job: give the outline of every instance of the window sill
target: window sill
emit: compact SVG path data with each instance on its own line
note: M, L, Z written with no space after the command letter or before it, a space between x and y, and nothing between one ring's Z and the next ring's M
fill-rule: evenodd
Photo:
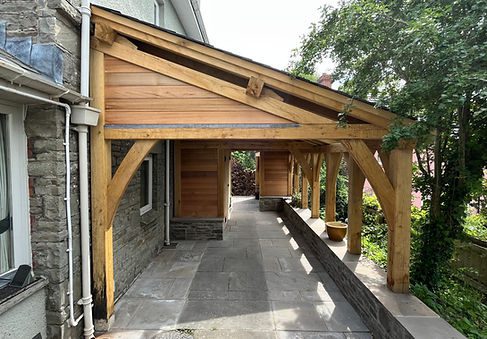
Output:
M45 287L48 283L47 279L43 278L39 278L33 282L25 287L12 294L5 298L0 301L0 315L4 313L13 307L34 294Z

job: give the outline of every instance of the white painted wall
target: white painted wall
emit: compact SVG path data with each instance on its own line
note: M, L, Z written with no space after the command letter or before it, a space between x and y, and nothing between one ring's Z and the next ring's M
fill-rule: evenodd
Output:
M93 4L113 9L119 11L123 14L154 24L154 0L92 0ZM183 26L170 0L157 0L163 13L160 24L163 27L181 34L186 34Z

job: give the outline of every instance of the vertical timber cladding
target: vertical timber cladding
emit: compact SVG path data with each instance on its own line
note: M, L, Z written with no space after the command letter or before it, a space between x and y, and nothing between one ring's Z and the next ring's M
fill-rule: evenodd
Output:
M289 164L289 151L264 151L260 153L260 169L261 173L260 180L260 196L288 196Z

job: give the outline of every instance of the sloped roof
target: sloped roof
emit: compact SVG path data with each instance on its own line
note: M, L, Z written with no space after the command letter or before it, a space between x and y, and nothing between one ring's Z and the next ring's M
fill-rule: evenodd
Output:
M148 62L143 67L150 68L153 62L160 60L169 63L164 69L172 71L177 68L180 73L172 73L174 77L216 92L224 87L229 87L231 91L222 95L259 109L266 108L268 112L299 123L323 124L338 121L340 113L346 111L348 124L358 124L357 127L369 125L386 130L398 116L388 110L376 107L373 103L352 97L347 94L295 76L291 74L217 48L205 43L191 39L169 30L133 18L103 7L93 6L92 21L98 26L104 26L103 30L113 31L115 35L119 35L127 39L136 48L132 52L120 45L117 53L111 55L136 64L144 57ZM257 98L245 97L245 89L250 86L250 81L256 79L263 84L262 96ZM112 41L105 41L93 40L93 47L109 54L113 50ZM207 87L205 81L202 86L195 78L206 78L216 82L216 86ZM282 112L291 112L284 116L278 113ZM412 121L405 118L407 124ZM137 54L139 58L131 54Z

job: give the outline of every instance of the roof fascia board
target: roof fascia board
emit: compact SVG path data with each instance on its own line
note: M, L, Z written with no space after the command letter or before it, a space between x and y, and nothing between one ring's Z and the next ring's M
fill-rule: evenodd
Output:
M199 23L196 12L193 7L191 0L179 0L175 1L170 1L175 10L186 32L191 38L205 42L209 41L206 36L206 40L201 29Z

